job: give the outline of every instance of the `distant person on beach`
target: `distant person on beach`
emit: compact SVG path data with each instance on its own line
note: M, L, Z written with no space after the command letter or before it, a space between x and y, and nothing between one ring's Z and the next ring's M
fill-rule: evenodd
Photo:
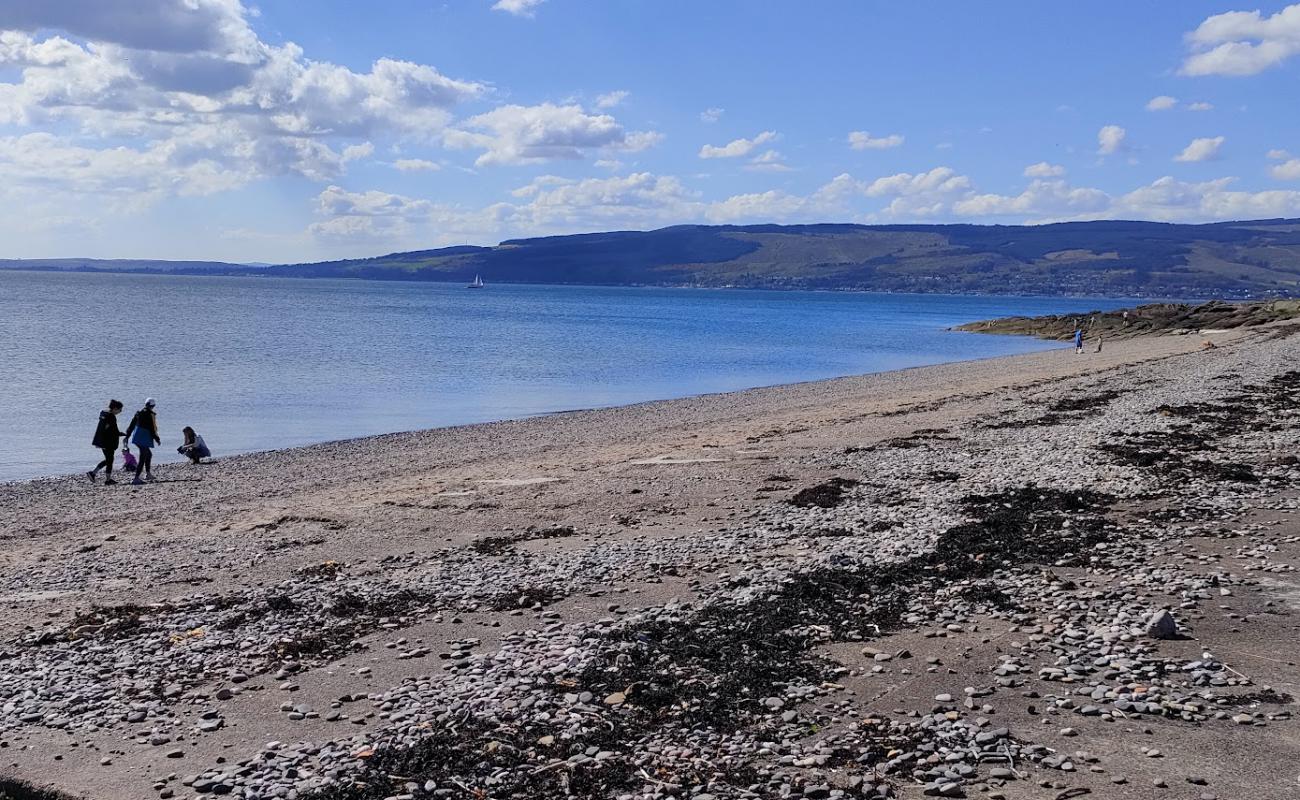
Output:
M143 484L145 480L152 481L151 467L153 446L162 444L158 433L157 418L154 410L156 403L152 397L145 400L145 406L134 414L126 432L129 441L139 449L140 454L133 481L133 485ZM145 479L140 479L143 471Z
M1081 328L1076 328L1073 336L1076 354L1079 354L1083 353L1083 332Z
M176 451L189 458L192 464L198 464L202 458L210 457L211 453L202 436L198 435L192 427L187 426L182 430L184 442Z
M1103 345L1103 336L1098 333L1096 346L1095 353L1101 353Z
M104 459L86 474L93 484L100 469L105 469L105 485L113 485L117 482L112 479L115 453L124 435L120 430L117 421L117 414L123 410L123 403L113 398L109 402L106 410L100 412L98 424L92 441L93 445L101 450Z

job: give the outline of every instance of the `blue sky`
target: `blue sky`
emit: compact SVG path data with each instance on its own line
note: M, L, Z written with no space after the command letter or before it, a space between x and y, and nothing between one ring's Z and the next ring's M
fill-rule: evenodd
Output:
M1212 3L946 3L503 0L335 2L204 0L0 0L0 257L157 257L279 262L328 259L546 234L675 224L826 221L1033 223L1070 219L1131 218L1187 222L1300 215L1300 5Z

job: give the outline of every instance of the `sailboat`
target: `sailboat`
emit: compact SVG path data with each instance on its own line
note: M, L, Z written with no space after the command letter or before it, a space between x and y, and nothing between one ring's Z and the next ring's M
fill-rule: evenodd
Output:
M484 284L480 276L477 273L474 279L466 288L483 288Z

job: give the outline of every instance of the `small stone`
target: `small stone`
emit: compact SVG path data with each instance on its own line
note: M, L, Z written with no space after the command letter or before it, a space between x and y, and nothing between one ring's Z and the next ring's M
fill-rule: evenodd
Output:
M1168 610L1162 609L1151 615L1146 624L1146 634L1153 638L1165 640L1175 638L1178 634L1178 625Z

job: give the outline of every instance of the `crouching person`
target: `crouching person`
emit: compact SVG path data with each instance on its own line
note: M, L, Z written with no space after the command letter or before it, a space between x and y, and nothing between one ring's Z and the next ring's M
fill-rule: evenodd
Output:
M186 426L183 430L184 443L176 451L190 459L192 464L199 464L201 459L210 457L211 453L202 436L198 435L192 427Z

